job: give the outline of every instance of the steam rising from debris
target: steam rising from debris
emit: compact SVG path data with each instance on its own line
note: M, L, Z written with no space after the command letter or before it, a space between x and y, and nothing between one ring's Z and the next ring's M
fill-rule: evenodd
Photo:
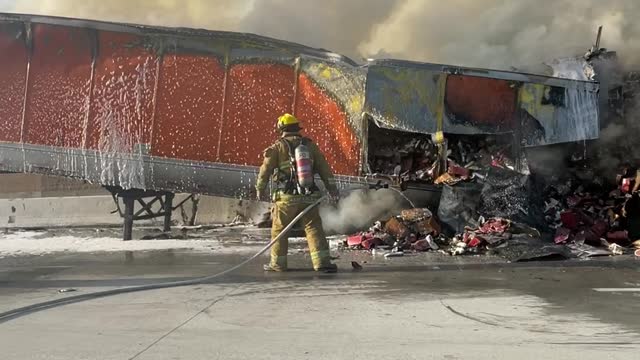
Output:
M609 175L609 182L623 164L638 166L637 162L640 157L640 149L637 145L637 140L640 136L640 124L637 120L637 116L640 112L639 86L637 68L627 66L628 70L637 70L628 72L621 68L617 62L606 59L596 59L594 66L599 75L597 79L600 83L600 108L606 110L601 112L601 124L606 125L600 132L600 137L595 143L594 150L597 156L598 161L595 168L602 174Z
M629 109L625 109L625 115L623 118L611 123L600 132L600 137L597 141L597 145L596 149L599 161L597 167L600 172L613 176L622 165L626 165L639 166L640 150L638 146L638 139L640 136L640 125L637 121L637 115L640 111L637 101Z
M0 0L0 11L9 11L172 26L198 27L207 29L252 32L336 51L359 60L363 57L395 57L423 61L498 68L521 67L553 58L580 54L591 45L598 25L604 25L602 46L620 50L622 59L628 64L638 61L640 54L640 24L636 20L640 15L640 2L632 0L612 0L608 1L588 0L511 1L497 0L451 0L445 4L438 0L327 0L320 2L312 0L191 0L187 1L169 0L106 1L94 0Z
M397 212L404 207L408 207L408 204L396 191L385 189L375 191L354 191L345 198L341 199L337 206L337 209L329 206L321 208L320 213L323 220L323 228L329 233L349 233L364 229L371 225L374 221L384 217L388 217Z
M526 151L526 158L530 167L531 172L546 177L565 173L566 169L568 152L564 143L560 145L556 145L527 148Z

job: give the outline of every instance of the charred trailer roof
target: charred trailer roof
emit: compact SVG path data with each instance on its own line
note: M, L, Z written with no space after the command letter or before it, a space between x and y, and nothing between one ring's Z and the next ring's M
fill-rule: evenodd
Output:
M367 65L367 78L365 94L365 111L379 127L421 133L434 133L440 131L453 134L494 134L512 132L519 133L526 147L595 139L599 136L598 98L599 86L597 82L571 80L523 73L394 60L372 60Z

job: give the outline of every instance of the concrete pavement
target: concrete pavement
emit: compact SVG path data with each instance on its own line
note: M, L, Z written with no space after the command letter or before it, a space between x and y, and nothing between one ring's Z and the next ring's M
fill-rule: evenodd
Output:
M0 324L0 348L4 359L414 359L534 359L549 358L576 359L628 359L637 357L640 328L638 296L640 288L636 261L600 262L560 262L517 265L491 263L467 265L456 263L433 266L418 262L366 262L363 271L354 272L348 266L352 253L344 253L339 261L343 272L333 275L319 275L306 270L309 259L300 253L291 257L292 265L299 270L285 274L264 274L258 262L213 284L121 295L64 306L32 314ZM241 255L216 256L172 251L102 254L70 254L35 257L6 258L0 261L0 311L39 301L108 288L171 280L214 273L240 261ZM60 295L56 290L71 287L79 291Z

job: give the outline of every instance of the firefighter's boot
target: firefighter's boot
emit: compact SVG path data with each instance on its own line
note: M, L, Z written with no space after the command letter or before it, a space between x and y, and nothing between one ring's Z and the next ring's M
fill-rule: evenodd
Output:
M263 267L264 271L271 272L283 272L288 270L286 269L274 264L264 264Z
M318 272L329 273L336 273L338 270L338 268L336 264L330 263L326 265L315 269L314 270Z

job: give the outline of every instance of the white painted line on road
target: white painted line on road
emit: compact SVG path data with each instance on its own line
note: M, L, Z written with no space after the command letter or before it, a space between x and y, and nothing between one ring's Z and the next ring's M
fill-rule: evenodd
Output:
M63 265L59 265L37 266L30 266L26 265L24 266L16 266L5 268L0 268L0 272L6 272L27 269L25 270L38 269L56 269L61 268L59 269L71 268L75 266Z
M594 291L603 292L640 292L640 288L593 288Z

